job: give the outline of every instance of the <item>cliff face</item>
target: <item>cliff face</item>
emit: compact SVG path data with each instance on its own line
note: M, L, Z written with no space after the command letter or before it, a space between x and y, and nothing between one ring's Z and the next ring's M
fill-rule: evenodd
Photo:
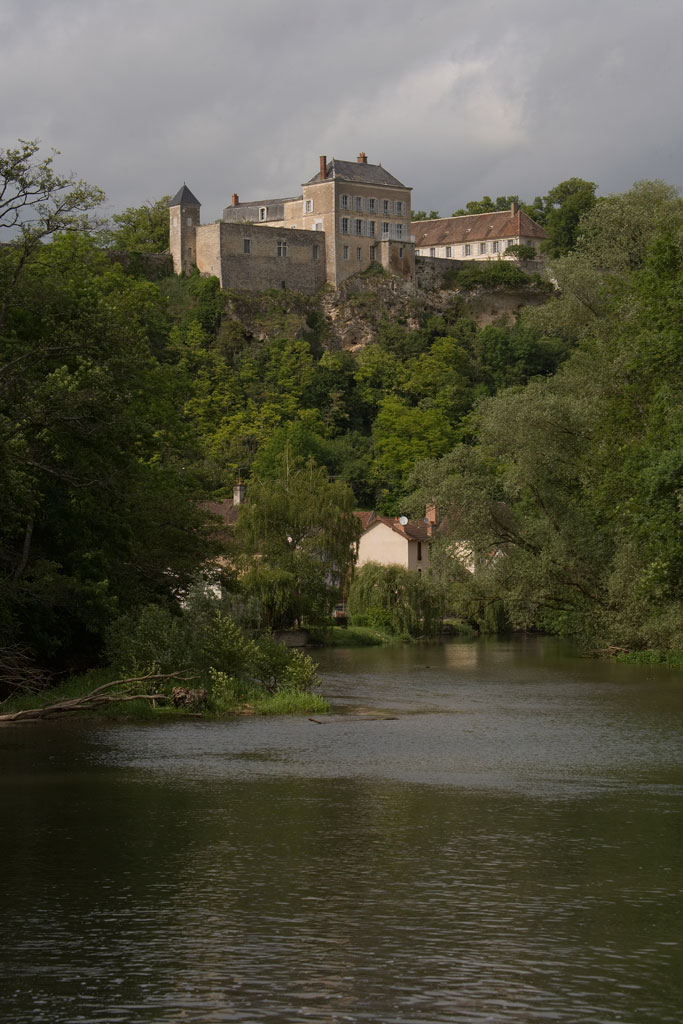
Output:
M267 341L277 337L315 337L323 349L356 351L376 341L380 325L393 321L408 330L418 330L426 316L448 313L474 320L480 327L504 318L510 322L525 305L541 305L550 299L552 289L529 277L529 284L467 287L439 287L438 281L427 288L393 277L379 270L353 276L336 289L324 289L314 297L306 297L289 291L256 293L229 292L226 313L233 326L256 340Z

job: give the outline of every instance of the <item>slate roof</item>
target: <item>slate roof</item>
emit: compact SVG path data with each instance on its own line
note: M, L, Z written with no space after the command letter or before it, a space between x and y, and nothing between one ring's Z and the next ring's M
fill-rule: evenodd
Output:
M510 209L506 211L411 222L411 230L415 236L415 247L437 246L518 237L543 239L547 238L546 231L521 210L513 214Z
M326 179L334 179L356 183L407 188L404 184L379 165L362 162L339 160L334 158L326 162ZM314 184L322 180L319 172L306 183L307 185Z
M170 201L168 205L171 207L183 204L184 205L192 205L201 206L201 204L188 187L184 184Z

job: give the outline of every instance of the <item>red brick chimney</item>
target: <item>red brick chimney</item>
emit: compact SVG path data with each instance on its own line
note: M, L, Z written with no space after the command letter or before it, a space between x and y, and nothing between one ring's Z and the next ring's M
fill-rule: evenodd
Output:
M366 164L367 162L367 155L362 151L360 152L357 158L357 162L360 164Z
M320 155L320 179L325 181L326 177L326 155Z
M239 202L239 198L238 194L234 193L232 196L232 206L237 206Z
M436 505L432 504L426 506L425 522L427 523L429 535L431 536L437 524L438 520Z

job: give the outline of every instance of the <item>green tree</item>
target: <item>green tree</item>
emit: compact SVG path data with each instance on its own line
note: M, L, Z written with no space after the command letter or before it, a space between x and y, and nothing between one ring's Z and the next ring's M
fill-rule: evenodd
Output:
M247 500L240 514L235 533L236 549L243 562L242 586L247 594L257 596L261 604L264 624L271 628L284 628L304 622L311 624L327 622L343 588L352 564L354 548L359 536L360 524L354 513L355 501L351 490L341 482L329 482L327 472L310 461L306 464L292 463L289 451L285 452L280 476L276 479L250 481Z
M355 571L349 592L347 607L354 623L377 627L398 635L407 633L413 636L432 635L437 632L443 617L443 601L439 589L432 584L428 576L412 572L399 565L382 565L370 562Z
M560 183L550 190L544 199L545 213L544 227L549 236L543 244L543 250L550 256L554 258L566 255L574 249L578 238L580 221L596 203L595 183L574 177Z
M112 249L129 252L146 253L163 253L169 250L169 208L170 196L164 196L154 202L148 201L138 207L128 207L123 211L112 216L113 225L103 235L103 239Z
M15 297L21 276L36 256L42 244L57 232L92 230L95 226L91 212L104 201L104 192L70 175L66 176L58 174L53 167L54 158L60 154L55 150L42 160L38 158L39 142L19 140L19 146L0 151L0 243L4 243L0 265L0 338L3 332L9 308Z
M133 280L107 261L86 236L73 231L41 246L40 258L29 261L13 284L3 333L0 366L0 568L0 625L5 643L23 643L44 663L63 667L88 665L97 657L106 625L114 615L150 600L170 600L182 591L210 549L204 542L191 472L180 468L179 455L187 448L184 430L176 415L178 400L175 374L153 356L150 338L158 333L162 298L154 285ZM14 261L11 245L0 252L0 263Z
M438 211L434 210L429 211L429 213L423 210L419 210L412 213L412 221L421 221L425 220L438 219L439 215Z

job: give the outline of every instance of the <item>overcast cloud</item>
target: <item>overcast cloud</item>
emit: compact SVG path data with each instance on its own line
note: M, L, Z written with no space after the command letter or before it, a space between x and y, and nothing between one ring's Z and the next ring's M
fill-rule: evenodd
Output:
M244 199L298 194L301 183L317 172L319 154L353 160L361 149L413 189L413 207L449 213L471 199L515 193L528 200L573 175L597 182L601 194L625 190L638 178L661 178L677 186L683 185L683 60L683 6L679 0L576 0L571 4L554 0L301 0L191 0L5 0L0 8L0 148L31 137L62 151L59 166L106 190L111 212L174 192L186 181L202 203L203 220L216 219L235 191Z

